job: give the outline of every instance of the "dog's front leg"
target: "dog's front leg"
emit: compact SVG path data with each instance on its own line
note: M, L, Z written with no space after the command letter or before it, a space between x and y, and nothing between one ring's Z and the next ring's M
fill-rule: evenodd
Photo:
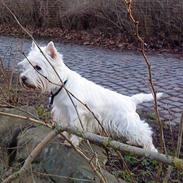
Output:
M78 116L74 113L75 111L68 113L67 114L65 117L65 121L64 119L65 124L73 127L81 131L82 131L83 128L81 127L80 120L78 120ZM65 145L71 146L71 142L75 147L78 147L82 139L82 138L79 137L75 135L65 131L64 133L63 131L63 134L66 138L64 142ZM81 121L83 121L82 116L81 114L80 119L81 117ZM72 114L73 115L68 115L68 114Z
M72 144L76 147L78 147L82 139L79 137L75 135L73 135L71 134L70 140Z
M70 138L70 134L67 132L66 131L62 132L62 133L65 139L64 142L65 145L70 146L72 145L68 142L68 141ZM68 140L67 140L67 139L68 139Z
M80 143L82 139L79 137L75 135L71 134L69 134L69 133L65 131L65 132L62 133L65 138L64 143L65 145L70 146L71 146L71 142L72 144L73 145L76 147L79 146Z
M73 115L75 111L71 112L73 113L69 113L72 114L69 119L71 120L69 120L71 123L69 125L79 130L80 131L86 130L86 120L85 113L81 111L80 110L80 114L79 119L77 115ZM79 145L82 140L83 139L73 134L70 134L69 139L72 144L76 147L80 146Z

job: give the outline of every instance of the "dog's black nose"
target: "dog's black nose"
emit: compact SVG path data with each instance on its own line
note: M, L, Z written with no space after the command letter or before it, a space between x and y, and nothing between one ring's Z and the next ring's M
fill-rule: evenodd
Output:
M22 76L21 78L22 82L24 82L28 79L27 78L26 76Z

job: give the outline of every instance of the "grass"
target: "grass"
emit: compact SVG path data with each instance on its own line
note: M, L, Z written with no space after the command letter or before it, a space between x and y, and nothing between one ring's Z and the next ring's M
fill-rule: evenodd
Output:
M42 105L38 105L36 108L36 111L39 118L40 119L44 121L48 121L51 117L50 115L50 111L46 108L45 107L45 106L41 104Z
M111 172L114 175L118 178L120 178L128 182L136 182L141 183L145 182L152 183L159 182L163 182L163 179L166 173L167 167L168 166L163 166L163 168L161 172L159 172L160 166L159 162L158 162L154 160L146 159L137 157L129 154L128 154L123 155L123 156L127 166L130 171L131 172L126 171L128 170L124 168L126 167L121 167L118 162L114 163L113 164ZM171 174L170 182L179 182L183 181L182 177L183 173L175 169L174 168Z

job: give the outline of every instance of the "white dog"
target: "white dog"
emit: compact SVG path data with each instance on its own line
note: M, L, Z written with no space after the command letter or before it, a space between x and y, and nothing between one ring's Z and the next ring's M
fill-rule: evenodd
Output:
M150 94L143 94L143 93L131 96L131 97L122 95L116 92L109 90L86 79L77 73L71 70L64 64L62 56L57 50L51 41L47 46L38 48L33 41L31 50L27 57L22 62L18 63L23 66L24 70L20 76L20 80L23 86L27 88L39 89L43 92L49 92L51 95L51 99L53 120L58 123L64 123L75 127L80 130L84 130L95 133L100 133L102 130L98 122L87 108L76 99L77 98L83 103L87 105L99 120L104 128L112 137L119 138L126 137L129 143L143 146L144 149L152 151L157 151L152 142L152 131L148 124L143 121L136 112L136 106L140 103L153 100L153 96ZM70 139L76 146L79 145L80 140L81 139L74 135L70 135ZM72 96L71 97L76 107L74 107L65 89L65 88L72 93L76 98ZM82 126L78 118L76 111L77 108L82 124ZM158 92L157 96L158 98L163 94ZM45 56L44 57L40 50L41 49ZM64 82L65 87L62 86ZM49 59L49 62L45 59Z

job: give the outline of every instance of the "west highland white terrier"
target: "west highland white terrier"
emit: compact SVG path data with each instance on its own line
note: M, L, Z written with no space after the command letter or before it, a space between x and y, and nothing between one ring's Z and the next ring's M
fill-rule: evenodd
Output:
M50 42L47 46L38 48L33 41L31 50L28 55L19 65L23 66L23 71L20 75L20 81L25 88L39 89L43 92L49 92L51 95L51 100L53 121L57 122L58 124L62 123L66 125L70 125L75 127L80 130L83 130L95 133L100 133L102 130L101 126L91 112L83 104L87 105L101 123L106 132L108 132L112 137L120 139L124 137L127 139L130 144L139 145L145 149L151 151L157 151L152 142L152 131L148 124L141 120L136 110L136 106L141 103L147 101L152 101L153 97L152 94L146 94L142 93L131 96L131 97L123 95L105 88L90 81L80 75L74 71L71 70L64 64L62 55L56 49L53 42ZM79 145L81 139L74 135L70 135L70 139L76 147ZM65 89L65 88L76 97L71 96L69 97ZM158 93L157 98L161 97L163 93ZM76 112L77 108L81 121L78 119L78 115ZM75 107L73 105L71 99L73 100ZM62 86L64 82L65 87ZM80 100L79 102L76 98Z

